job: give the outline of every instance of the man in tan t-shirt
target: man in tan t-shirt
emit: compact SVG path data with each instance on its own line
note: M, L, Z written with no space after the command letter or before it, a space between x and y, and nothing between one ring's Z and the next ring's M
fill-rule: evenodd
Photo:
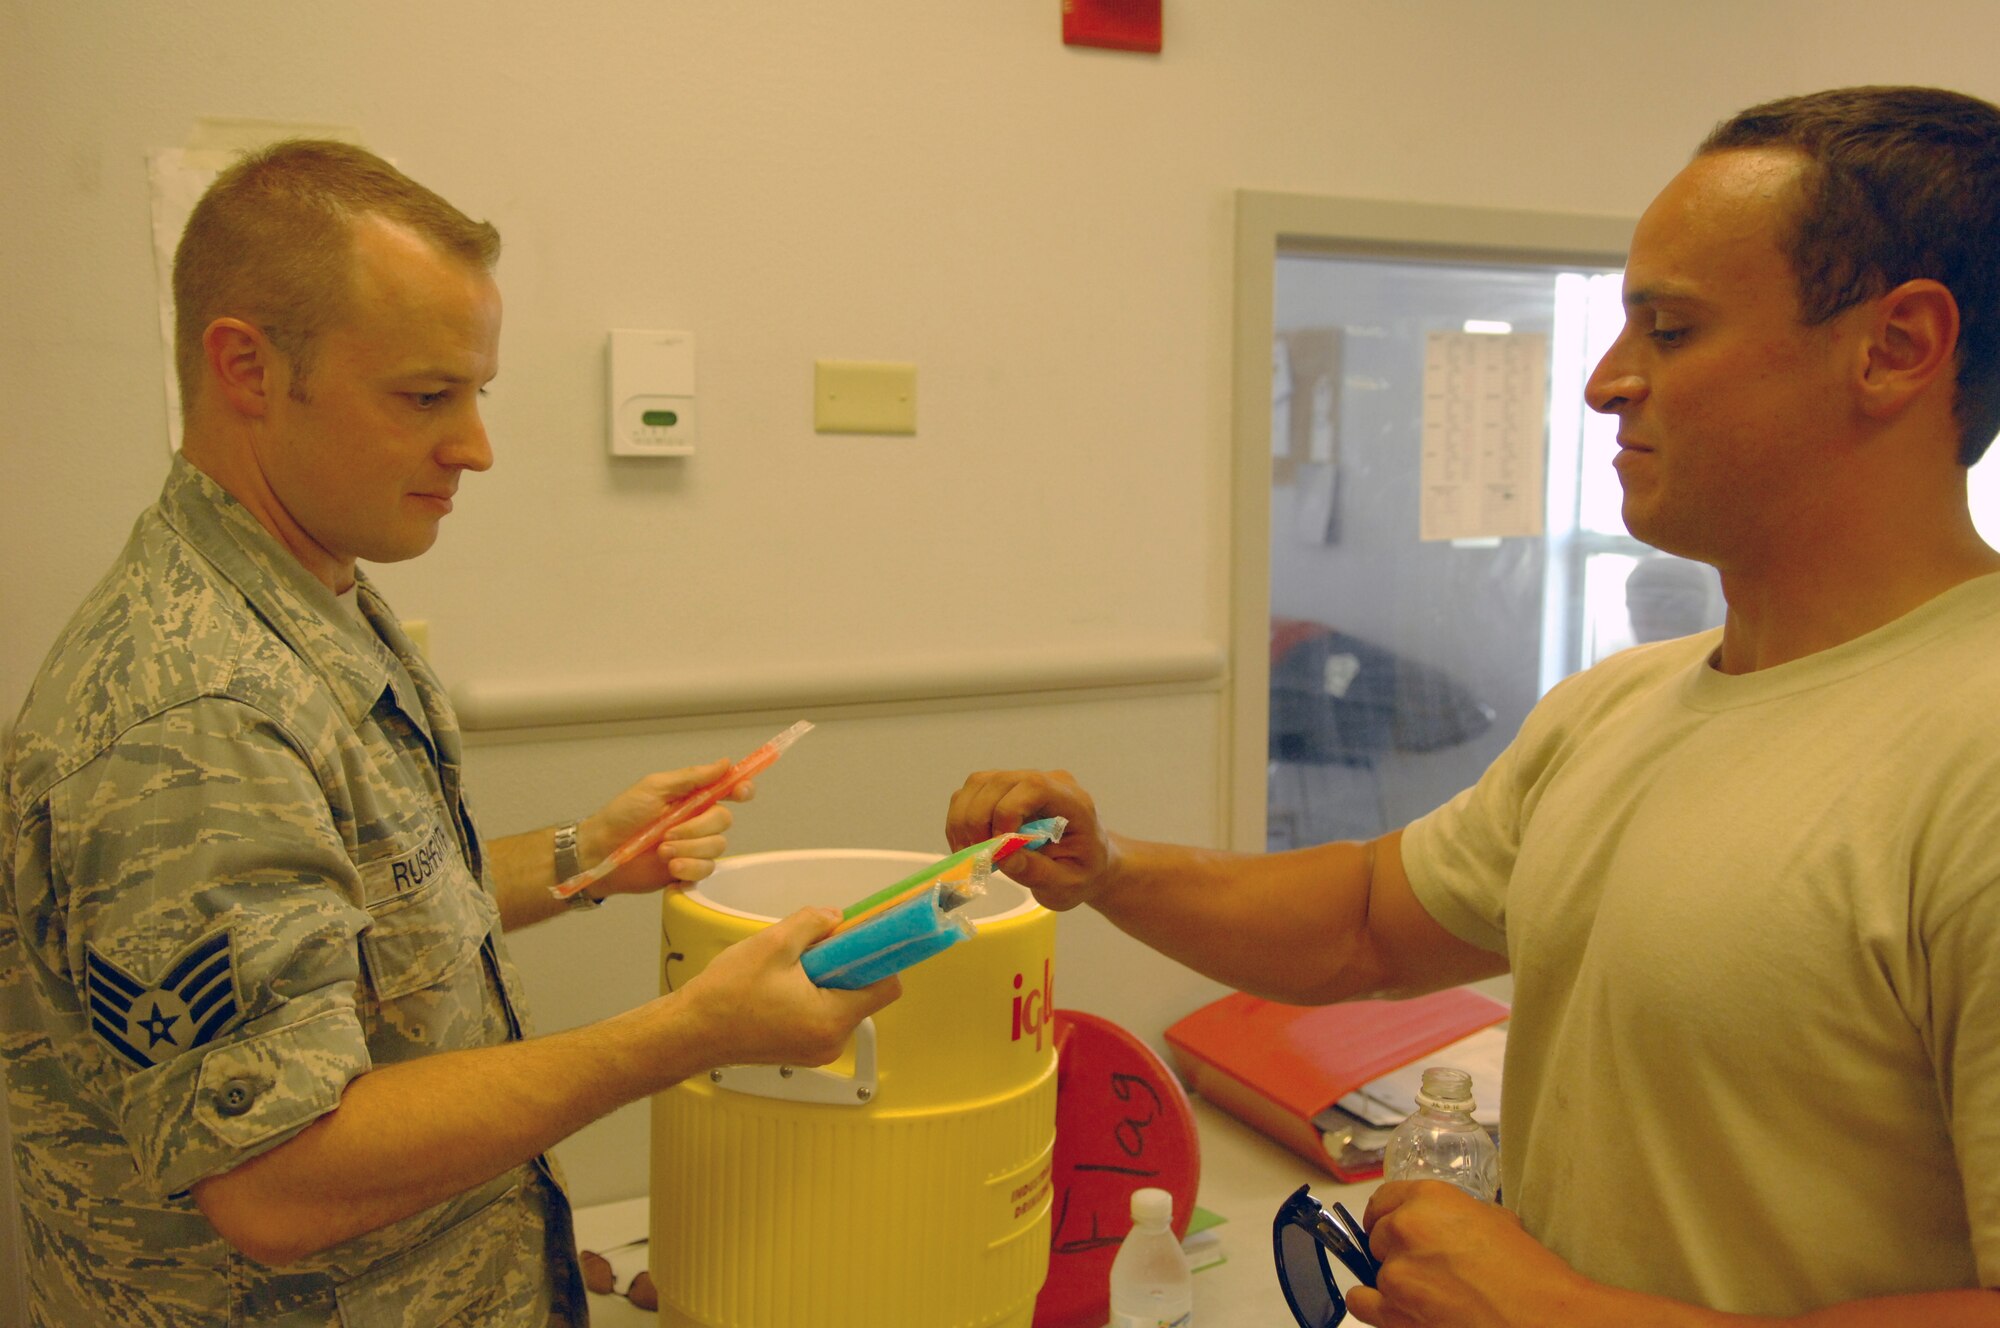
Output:
M1933 89L1857 88L1786 99L1746 111L1719 127L1641 217L1625 275L1626 326L1587 383L1589 405L1618 418L1624 520L1638 539L1718 569L1728 609L1721 631L1620 654L1552 691L1477 787L1402 832L1275 855L1239 855L1134 841L1102 830L1090 798L1064 773L975 773L951 801L948 835L962 845L1047 813L1071 818L1065 839L1008 869L1052 908L1090 904L1127 932L1210 976L1273 999L1305 1003L1420 992L1512 971L1516 992L1506 1077L1505 1210L1433 1181L1382 1185L1366 1214L1380 1282L1349 1295L1357 1319L1398 1328L1715 1327L1779 1321L1846 1328L2000 1324L2000 795L1992 664L2000 644L2000 557L1973 530L1965 477L2000 427L2000 109Z

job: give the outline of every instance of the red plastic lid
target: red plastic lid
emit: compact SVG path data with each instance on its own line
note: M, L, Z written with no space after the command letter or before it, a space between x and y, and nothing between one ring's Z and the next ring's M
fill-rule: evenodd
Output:
M1101 1328L1109 1316L1109 1272L1118 1247L1131 1227L1130 1198L1134 1189L1163 1188L1173 1197L1172 1230L1183 1237L1192 1215L1199 1181L1199 1146L1188 1098L1175 1076L1142 1040L1111 1021L1086 1013L1059 1009L1053 1014L1059 1079L1054 1150L1051 1253L1048 1275L1036 1303L1033 1328Z

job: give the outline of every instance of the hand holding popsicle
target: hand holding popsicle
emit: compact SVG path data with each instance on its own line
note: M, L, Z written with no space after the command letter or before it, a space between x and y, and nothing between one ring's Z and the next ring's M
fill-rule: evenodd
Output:
M691 1013L694 1026L712 1035L715 1044L703 1063L823 1065L843 1052L856 1024L900 996L901 984L894 975L855 990L834 990L813 985L800 967L800 955L829 932L838 916L828 909L802 909L722 951L671 997Z
M610 872L593 887L591 893L600 898L615 894L650 892L704 880L713 870L715 861L728 849L726 834L734 820L727 805L717 805L672 829L648 851ZM650 774L623 791L579 824L578 841L585 863L594 863L656 819L664 808L726 775L732 763L720 760L697 766ZM747 784L729 794L726 802L744 802L754 795L754 784Z
M1042 905L1061 912L1093 899L1118 867L1115 844L1099 822L1092 798L1066 771L980 771L969 776L950 801L945 835L952 848L960 849L1017 829L1030 818L1061 817L1068 823L1060 839L1036 849L1018 852L1007 860L1004 870L1011 879L1031 890Z
M1023 849L1039 848L1062 837L1066 824L1059 818L1049 818L965 847L846 907L834 932L846 932L929 887L942 882L959 882L969 887L972 894L983 892L979 879Z
M959 909L985 893L995 863L1060 839L1066 826L1061 818L1047 818L960 850L845 908L835 928L801 955L804 969L815 984L838 989L857 989L920 962L973 935L975 928Z
M730 823L728 810L715 805L722 800L747 801L753 794L751 778L771 764L813 725L801 720L736 763L718 762L641 781L593 818L588 832L618 845L587 869L553 887L555 896L566 899L587 887L604 883L598 894L653 890L670 884L705 879L724 846L720 836ZM671 845L671 853L663 859L658 850L663 841Z

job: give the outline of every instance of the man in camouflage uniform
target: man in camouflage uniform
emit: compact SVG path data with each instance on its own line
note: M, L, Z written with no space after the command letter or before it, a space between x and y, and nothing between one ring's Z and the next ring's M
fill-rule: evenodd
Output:
M20 714L0 803L0 1036L36 1324L535 1325L586 1321L568 1206L545 1149L604 1113L718 1063L827 1061L896 987L825 993L796 964L834 915L808 910L739 945L678 992L591 1027L526 1041L520 988L500 933L559 913L553 881L599 859L675 795L723 775L722 764L652 775L582 822L482 845L464 801L460 738L444 691L354 561L410 558L429 548L461 475L492 464L476 394L498 369L497 235L367 153L330 143L270 148L226 171L192 216L175 263L186 437L160 498L53 649ZM729 818L718 808L594 889L631 894L706 875Z

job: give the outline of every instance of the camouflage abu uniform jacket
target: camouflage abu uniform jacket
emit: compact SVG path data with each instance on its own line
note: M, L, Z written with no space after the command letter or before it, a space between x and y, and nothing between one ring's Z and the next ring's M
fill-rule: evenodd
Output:
M196 1209L188 1187L281 1143L337 1105L346 1083L372 1066L522 1037L520 996L461 791L459 733L439 684L365 580L357 592L372 634L207 476L177 457L159 503L141 517L119 561L83 605L45 663L19 719L0 803L0 1037L35 1322L52 1325L541 1325L586 1321L566 1201L543 1160L433 1208L280 1271L254 1264L221 1240Z

